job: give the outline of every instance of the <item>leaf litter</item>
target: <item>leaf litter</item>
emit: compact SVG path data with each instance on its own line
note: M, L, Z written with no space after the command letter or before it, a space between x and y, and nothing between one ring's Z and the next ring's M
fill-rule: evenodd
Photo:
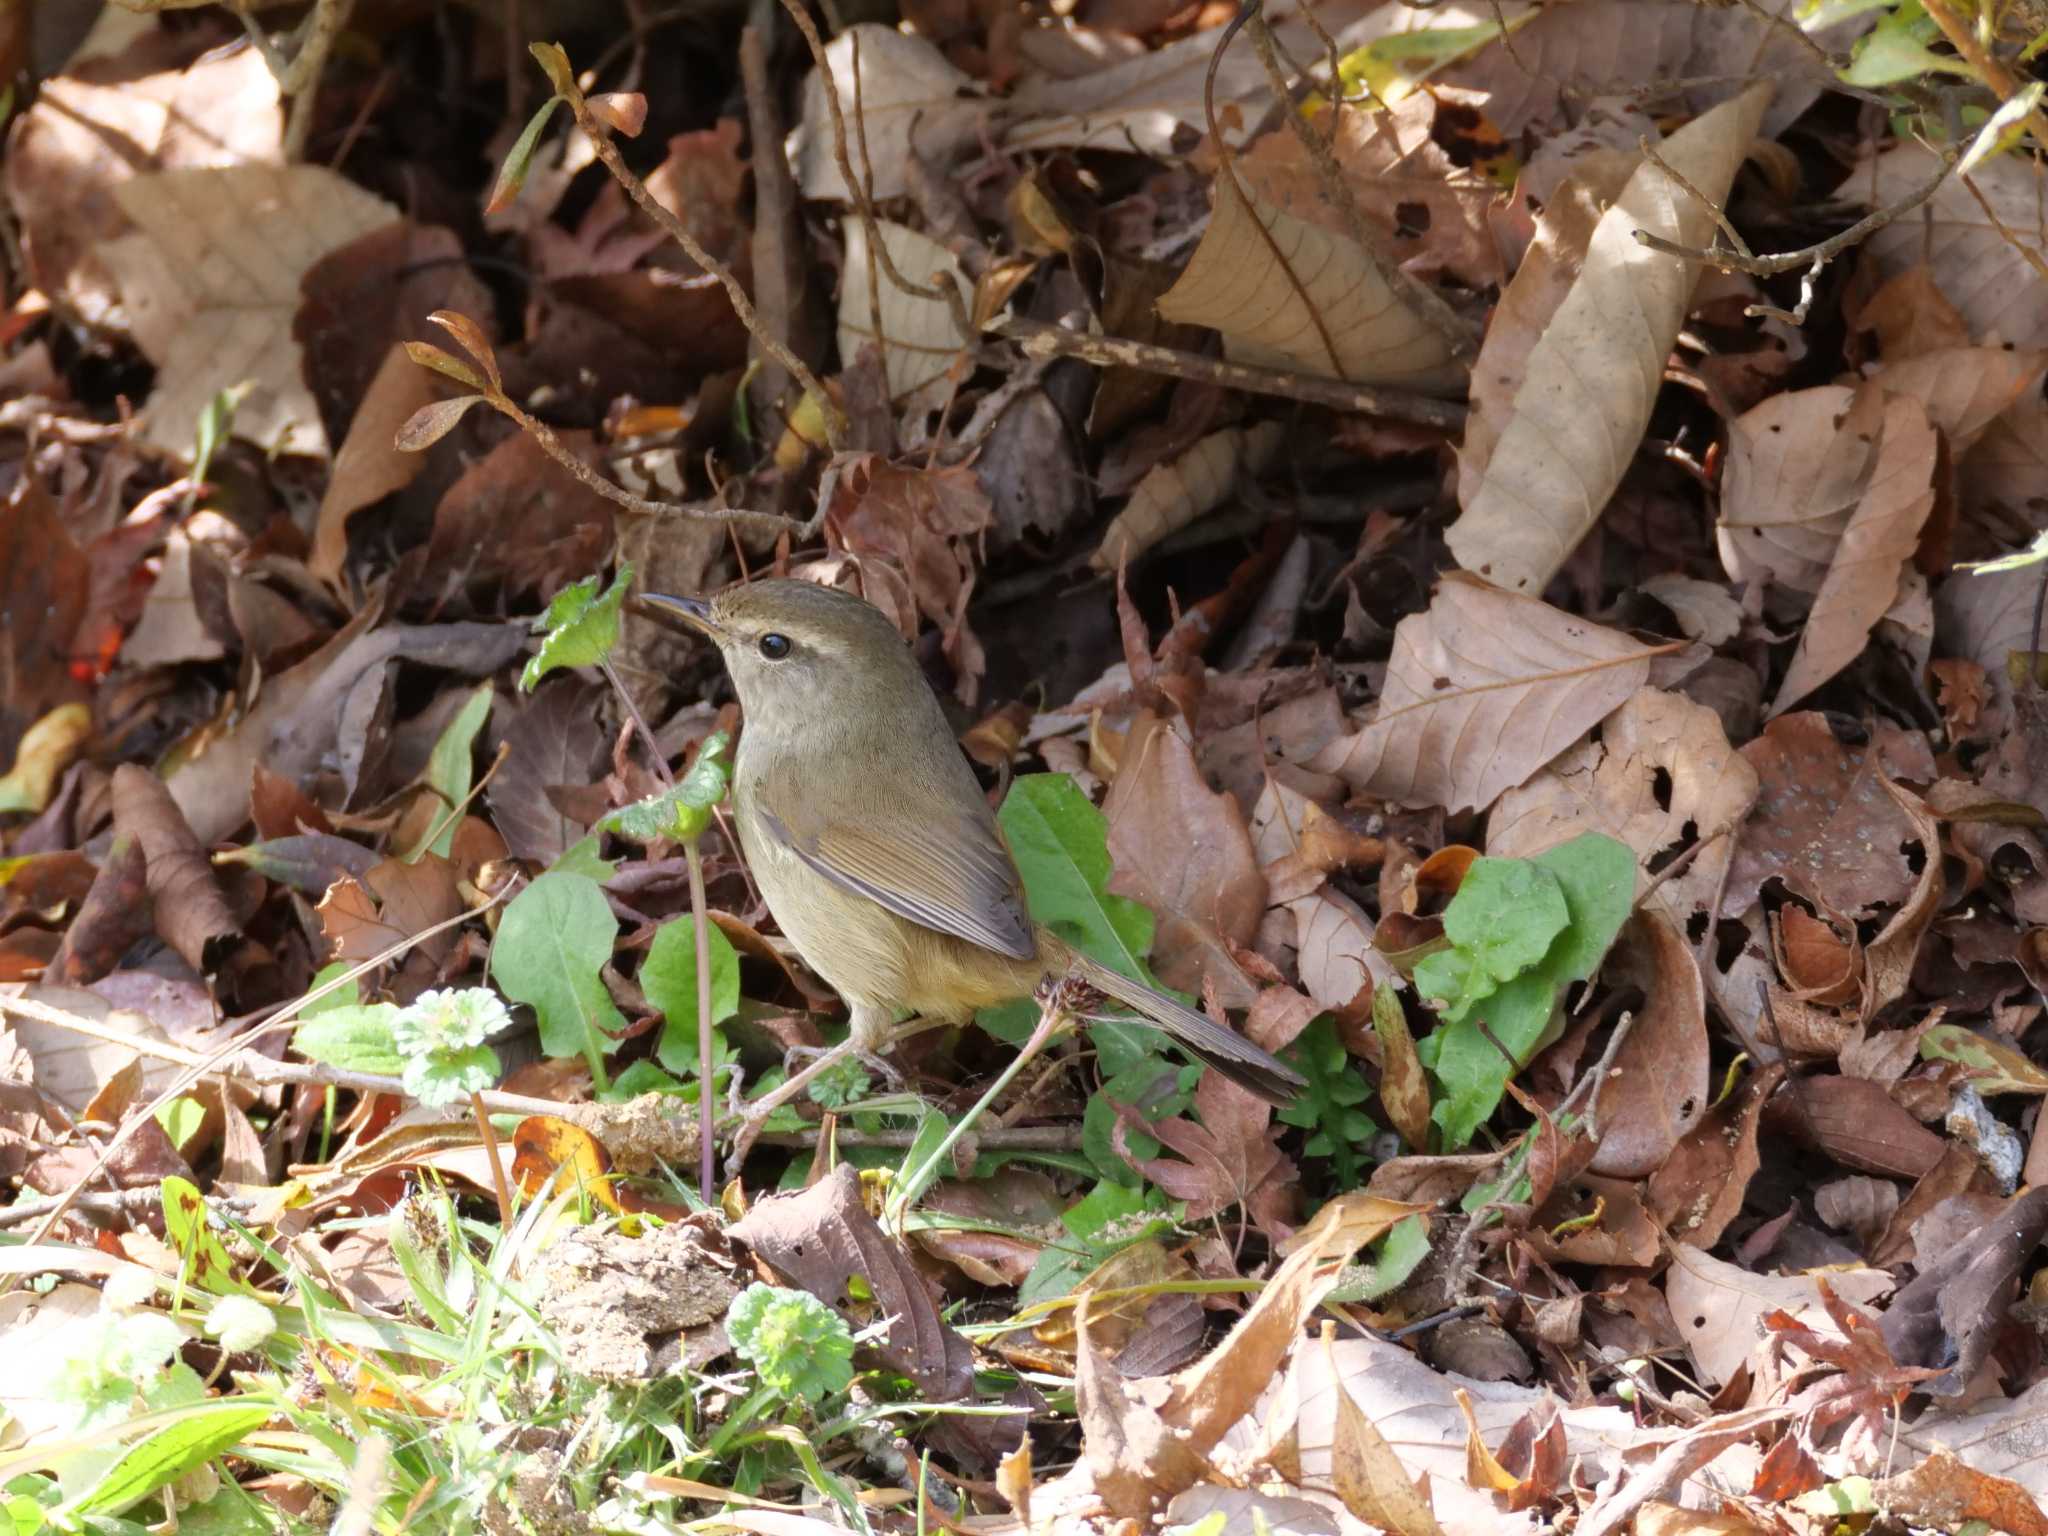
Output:
M416 1530L566 1517L589 1529L1116 1529L1818 1531L1877 1510L1937 1530L2042 1528L2048 765L2041 565L2003 563L2048 530L2048 322L2023 5L1949 31L1954 5L1500 4L1022 8L909 0L828 31L789 5L707 22L685 84L658 17L569 16L536 72L486 8L439 32L406 12L318 2L298 32L220 4L129 5L9 63L30 81L0 169L16 251L0 403L0 1317L64 1368L6 1384L8 1494L22 1519L281 1529L331 1507ZM778 933L715 802L742 719L707 648L644 623L634 593L699 594L768 573L827 582L875 601L914 649L988 789L1038 917L1102 963L1155 980L1289 1060L1310 1086L1276 1110L1110 1015L1000 1077L1041 1016L1028 998L789 1085L841 1018ZM1904 58L2000 115L1973 154L1888 71ZM364 1473L354 1437L413 1448Z

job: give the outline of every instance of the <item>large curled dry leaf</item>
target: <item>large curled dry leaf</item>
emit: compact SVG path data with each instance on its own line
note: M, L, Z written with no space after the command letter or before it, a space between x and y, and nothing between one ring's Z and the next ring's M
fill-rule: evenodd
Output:
M1220 331L1232 360L1360 382L1399 383L1426 390L1452 387L1464 378L1443 335L1409 306L1378 262L1355 242L1304 221L1253 194L1248 200L1228 170L1217 177L1212 221L1179 281L1158 300L1158 314L1172 322L1207 326Z
M1285 427L1269 421L1246 428L1229 428L1202 438L1178 458L1155 465L1135 487L1123 510L1112 520L1090 562L1099 571L1112 572L1224 503L1242 475L1257 476L1272 460L1285 438Z
M271 449L324 456L329 449L321 417L301 374L301 349L292 331L303 273L325 254L400 217L393 206L323 166L248 165L155 173L124 182L113 193L136 230L100 246L98 255L117 280L134 339L160 370L146 416L149 440L181 456L192 451L201 414L218 393L246 383L255 385L234 414L236 434Z
M1645 163L1595 228L1579 275L1532 351L1484 471L1460 474L1461 516L1447 536L1458 564L1512 590L1539 592L1596 521L1636 451L1700 271L1697 265L1647 250L1634 239L1639 228L1685 246L1705 246L1715 233L1712 213L1656 166ZM1772 87L1761 82L1677 132L1661 147L1662 158L1718 205L1754 136ZM1483 347L1474 374L1485 374L1490 361Z
M838 34L825 49L845 128L847 159L857 177L872 178L866 190L875 202L898 198L910 191L912 153L930 165L943 165L957 149L973 141L986 106L961 95L973 83L926 39L873 23L859 23ZM805 198L852 201L837 159L834 124L824 78L815 67L805 79L801 125L790 134L786 149Z
M1777 715L1824 683L1861 652L1874 625L1886 614L1900 594L1901 575L1912 556L1935 499L1933 483L1938 451L1937 435L1921 403L1907 396L1880 394L1876 410L1878 422L1868 483L1842 534L1770 713ZM1860 405L1849 413L1853 420L1866 417Z
M1324 749L1309 766L1339 775L1358 789L1406 804L1470 809L1488 806L1504 791L1522 783L1646 684L1653 650L1618 632L1570 615L1535 599L1507 593L1463 572L1447 574L1428 609L1401 621L1373 722Z
M850 361L868 344L880 349L891 397L897 400L944 374L969 341L957 329L949 306L940 299L899 287L877 260L871 263L864 221L850 218L845 222L845 254L838 314L838 335L841 358ZM905 226L877 220L879 237L896 269L907 282L927 289L960 278L960 268L950 253L936 241Z

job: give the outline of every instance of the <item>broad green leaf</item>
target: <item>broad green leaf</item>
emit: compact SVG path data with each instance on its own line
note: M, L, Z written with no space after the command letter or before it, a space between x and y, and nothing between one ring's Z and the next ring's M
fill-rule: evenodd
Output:
M1356 1265L1347 1267L1330 1296L1332 1300L1350 1302L1371 1301L1390 1293L1406 1282L1430 1251L1427 1224L1420 1215L1405 1217L1371 1246L1368 1257Z
M309 1018L316 1014L357 1005L360 1000L359 982L350 981L319 997L301 1010L301 1017ZM354 969L350 961L336 960L322 967L314 976L308 990L309 994L316 992Z
M687 1086L650 1060L643 1058L631 1063L619 1073L605 1096L606 1102L623 1102L646 1093L681 1095Z
M152 1433L128 1450L90 1489L67 1508L72 1515L117 1514L216 1457L225 1454L274 1415L274 1405L227 1399L195 1404L175 1422Z
M254 1289L239 1277L221 1240L208 1225L205 1201L195 1184L176 1175L164 1177L160 1189L168 1244L181 1258L185 1280L197 1288L213 1294L254 1293Z
M681 1077L695 1078L698 1068L699 1036L697 952L693 920L685 915L665 923L656 934L640 972L640 984L649 1002L662 1012L665 1021L655 1055L662 1066ZM712 1026L736 1014L740 998L739 958L719 926L710 924L707 931L710 965Z
M1106 891L1112 870L1104 816L1066 774L1048 773L1022 776L1012 785L998 818L1025 885L1029 915L1085 954L1127 976L1154 984L1143 962L1154 937L1154 917L1143 905ZM1089 1034L1105 1076L1116 1077L1165 1049L1161 1033L1140 1023L1114 1019L1094 1025ZM984 1011L977 1022L1000 1038L1019 1044L1039 1017L1037 1007L1027 1000Z
M162 1106L156 1113L156 1119L174 1148L181 1148L202 1128L206 1115L206 1107L190 1097L179 1097Z
M529 660L519 679L521 692L531 690L541 678L557 668L595 665L607 658L617 637L620 612L632 578L632 564L622 561L611 585L598 595L599 576L593 575L560 590L533 627L546 635L537 654Z
M1442 1001L1446 1018L1463 1019L1472 1006L1500 986L1538 965L1569 920L1563 889L1552 873L1532 860L1482 857L1474 861L1444 913L1444 930L1453 947L1426 956L1415 967L1414 978L1423 995Z
M452 841L460 818L451 813L469 795L473 781L473 753L476 738L489 714L494 692L493 685L487 683L477 686L442 732L431 751L425 775L426 786L433 790L444 808L434 819L440 829L430 842L413 848L406 856L408 862L429 851L445 858L452 855Z
M730 737L720 731L707 739L688 773L666 791L609 813L598 823L601 829L615 831L632 842L645 845L660 837L683 843L694 842L712 822L715 807L725 797L730 779L730 764L724 759Z
M490 973L505 996L534 1008L544 1052L551 1057L585 1056L597 1086L607 1084L602 1057L625 1024L602 979L601 968L611 960L619 927L597 883L583 875L551 872L540 876L506 906L492 949Z
M599 837L590 834L569 847L549 867L547 872L577 874L601 883L611 879L617 872L619 860L601 857Z
M349 1003L320 1007L301 1020L293 1035L292 1048L309 1060L355 1072L398 1077L403 1072L406 1062L393 1041L393 1025L401 1010L390 1003L363 1004Z
M1972 1031L1960 1025L1943 1023L1926 1030L1919 1041L1919 1053L1924 1060L1953 1060L1972 1071L1971 1084L1981 1095L2024 1094L2048 1094L2048 1072L2011 1046Z
M1589 978L1612 943L1633 905L1636 869L1634 853L1626 845L1602 834L1587 832L1532 859L1557 879L1569 911L1569 922L1538 965L1496 990L1461 1017L1445 1021L1417 1049L1443 1090L1432 1111L1448 1152L1462 1148L1499 1102L1507 1081L1530 1059L1549 1033L1565 986Z
M1100 1175L1111 1182L1135 1188L1143 1183L1141 1176L1116 1151L1115 1140L1117 1121L1114 1104L1121 1103L1138 1109L1147 1122L1185 1113L1192 1102L1192 1089L1201 1071L1157 1055L1141 1056L1121 1071L1108 1077L1083 1108L1082 1150ZM1128 1128L1124 1133L1126 1146L1139 1158L1157 1157L1162 1149L1152 1137Z

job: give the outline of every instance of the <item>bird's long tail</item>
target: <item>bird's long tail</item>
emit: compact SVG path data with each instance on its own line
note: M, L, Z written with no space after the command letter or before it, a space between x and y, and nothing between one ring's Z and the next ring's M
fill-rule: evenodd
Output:
M1284 1107L1292 1104L1307 1085L1306 1078L1268 1052L1238 1034L1155 989L1115 971L1063 944L1069 972L1137 1013L1175 1039L1193 1056L1225 1077L1271 1103Z

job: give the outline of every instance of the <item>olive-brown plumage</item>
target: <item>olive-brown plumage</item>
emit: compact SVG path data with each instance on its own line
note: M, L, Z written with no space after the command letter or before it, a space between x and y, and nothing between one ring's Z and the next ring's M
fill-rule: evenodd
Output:
M1289 1103L1305 1082L1284 1063L1210 1019L1074 950L1029 917L1021 881L984 795L912 653L884 614L851 593L781 578L732 588L712 600L648 595L646 604L687 618L719 645L746 717L735 764L733 790L739 838L771 913L805 961L848 1001L855 1045L870 1052L888 1045L898 1013L963 1023L983 1006L1029 994L1046 974L1075 974L1168 1032L1205 1063L1274 1103Z

